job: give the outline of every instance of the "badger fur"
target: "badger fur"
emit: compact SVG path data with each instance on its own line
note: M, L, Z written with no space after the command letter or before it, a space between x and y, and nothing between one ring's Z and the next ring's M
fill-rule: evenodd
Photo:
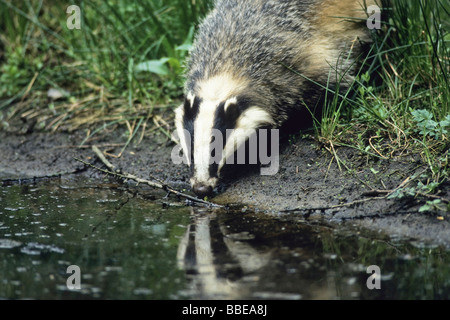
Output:
M263 128L280 128L289 123L303 125L311 121L312 110L319 110L325 87L334 89L339 81L341 89L352 82L355 66L354 62L362 43L368 41L366 22L367 17L366 8L375 2L360 0L216 0L214 8L200 25L187 62L185 92L185 102L175 110L175 121L180 142L191 168L191 184L195 193L201 197L210 195L218 184L225 157L229 157L240 145L227 148L226 140L221 162L214 166L210 164L212 130L239 129L238 145L244 143L252 130Z

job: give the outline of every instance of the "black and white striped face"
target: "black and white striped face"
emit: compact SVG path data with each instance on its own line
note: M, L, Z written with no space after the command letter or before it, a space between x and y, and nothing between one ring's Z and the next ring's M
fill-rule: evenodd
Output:
M269 113L261 108L252 105L250 100L245 98L233 97L223 101L211 101L203 99L190 93L186 97L184 103L175 110L176 116L175 120L180 143L184 153L187 158L187 162L191 169L191 185L197 196L202 197L212 195L219 181L220 173L222 168L234 154L238 148L244 144L255 132L260 127L271 124L273 121Z

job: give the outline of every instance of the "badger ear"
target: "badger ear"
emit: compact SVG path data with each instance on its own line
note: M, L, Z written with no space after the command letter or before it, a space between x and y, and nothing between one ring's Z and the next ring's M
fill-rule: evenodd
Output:
M224 111L227 118L233 119L237 119L239 115L239 110L238 101L236 97L234 97L227 100L224 105Z

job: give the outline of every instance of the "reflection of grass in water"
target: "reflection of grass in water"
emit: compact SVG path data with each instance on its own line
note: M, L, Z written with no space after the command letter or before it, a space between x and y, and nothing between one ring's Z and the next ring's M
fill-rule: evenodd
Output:
M9 233L11 238L26 244L34 242L63 249L63 254L44 249L38 256L21 253L19 248L15 251L0 250L0 261L2 261L2 279L7 280L0 282L0 297L9 298L81 298L97 297L117 299L134 299L138 298L159 299L169 299L177 296L180 290L185 288L185 273L177 268L176 259L179 238L183 236L185 230L182 226L188 223L189 216L184 208L176 211L162 209L157 205L134 198L123 205L123 197L128 197L124 193L96 188L68 189L22 186L15 186L4 189L0 203L0 208L23 208L16 211L1 211L0 217L11 216L1 220L6 222L0 232L0 239ZM65 286L68 275L65 270L70 264L78 265L81 270L81 282L85 295L66 291Z
M335 277L335 286L338 291L343 285L345 275L351 275L346 269L346 265L350 264L361 272L358 281L363 289L361 293L361 298L394 299L450 299L450 252L442 247L434 246L427 246L419 243L415 246L409 244L387 240L378 240L376 236L367 238L362 235L354 236L337 236L331 232L322 234L323 253L327 256L335 254L337 259L327 260L327 270L340 270L340 274ZM365 284L370 274L366 274L367 266L376 265L380 267L382 279L381 284L382 290L365 290Z

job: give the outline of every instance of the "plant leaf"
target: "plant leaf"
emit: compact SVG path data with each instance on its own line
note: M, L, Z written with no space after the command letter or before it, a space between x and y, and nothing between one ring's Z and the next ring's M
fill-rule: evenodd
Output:
M192 48L192 44L185 43L187 44L183 44L177 47L176 48L177 51L188 51Z
M164 76L169 75L169 70L166 64L169 60L169 58L161 58L163 59L155 60L150 60L145 62L139 63L136 67L136 71L139 72L146 71L144 72L149 72Z

